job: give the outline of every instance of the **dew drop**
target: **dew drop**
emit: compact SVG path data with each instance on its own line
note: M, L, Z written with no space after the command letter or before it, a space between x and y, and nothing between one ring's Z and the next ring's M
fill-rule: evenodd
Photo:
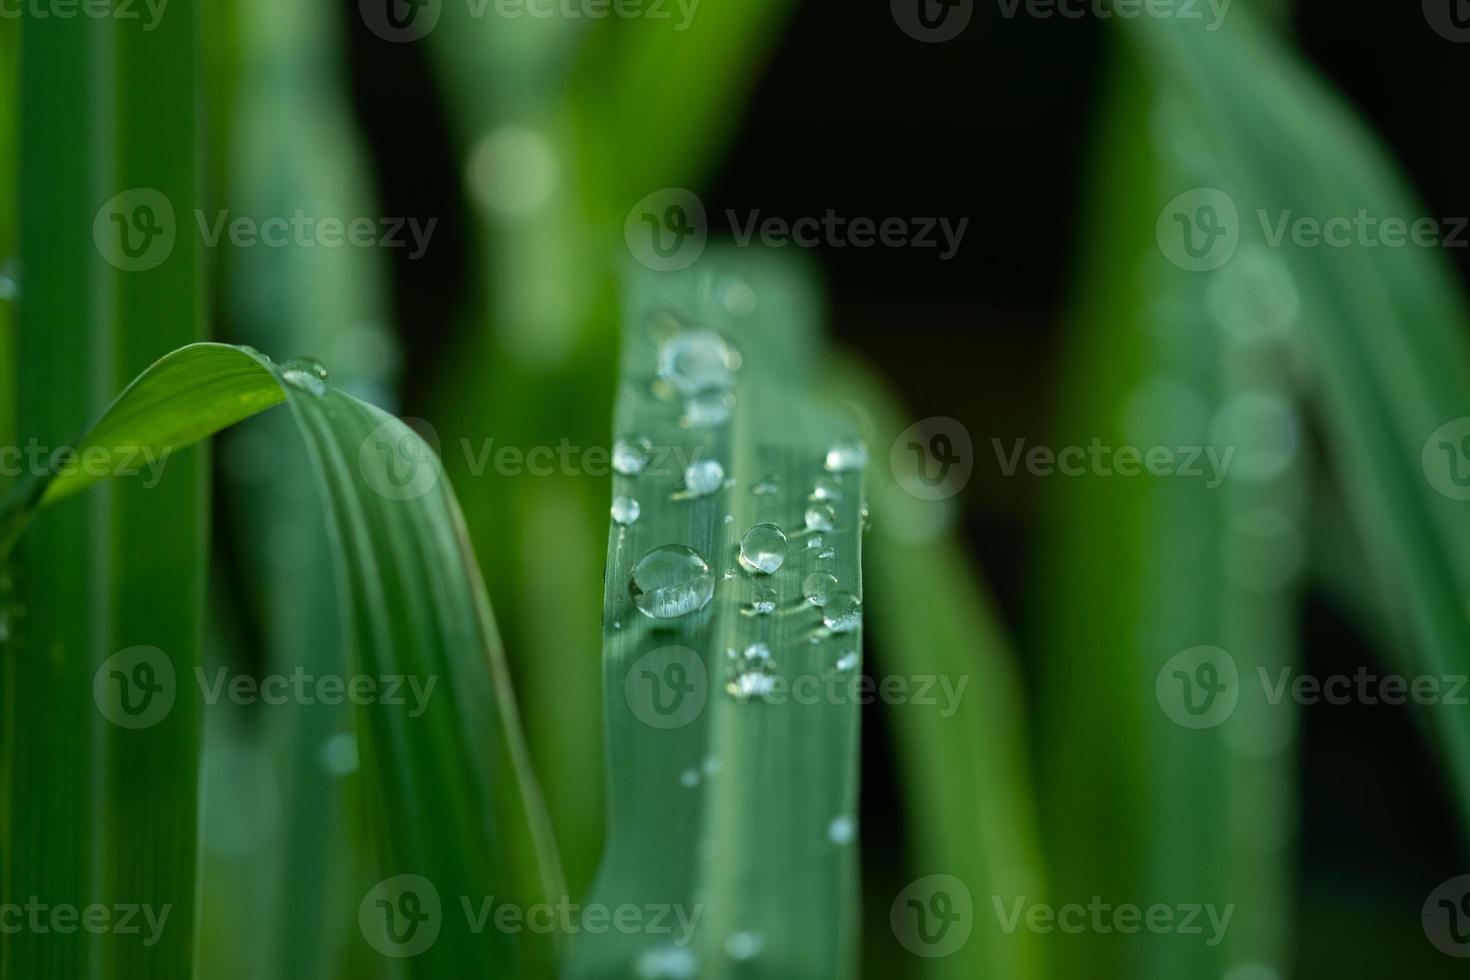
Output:
M831 547L827 547L818 552L817 557L820 560L831 560L835 558L835 549Z
M318 757L321 767L328 773L335 776L348 776L359 769L359 756L356 736L349 732L339 732L325 739L320 746Z
M707 561L695 551L680 545L666 545L650 551L637 562L630 577L629 590L639 610L649 617L659 619L675 618L703 609L713 596L715 581Z
M827 831L828 838L833 844L843 845L851 842L855 834L855 824L851 817L840 816L835 818L829 823Z
M641 512L641 506L635 498L624 496L616 496L613 500L610 511L613 520L620 525L630 525L637 521Z
M281 378L293 386L318 397L324 395L327 389L328 372L321 363L311 358L295 358L281 365Z
M769 647L765 644L758 642L748 645L743 652L732 649L727 650L726 657L731 665L730 674L726 686L727 692L739 700L743 701L753 697L763 698L775 688L776 674Z
M828 450L824 463L826 470L833 472L844 472L862 469L868 462L868 451L866 445L860 441L855 439L838 443Z
M730 388L733 383L732 353L721 336L712 330L687 330L675 335L660 347L658 363L658 376L680 394L686 397L713 390L718 391Z
M836 478L824 476L818 479L810 495L811 499L818 501L839 501L842 497L842 490Z
M731 934L725 941L724 948L726 953L732 960L741 961L748 961L757 957L764 948L764 941L757 933L746 931Z
M666 946L647 950L639 955L636 962L636 971L641 980L688 980L697 976L699 971L699 960L693 951L685 947L673 946Z
M682 425L689 428L711 428L723 425L731 419L735 405L735 397L728 392L712 391L691 396L685 403L684 412L680 420Z
M652 450L649 440L640 436L634 436L617 440L612 451L612 466L617 473L627 476L635 476L641 474L647 466Z
M834 633L852 632L861 622L861 603L857 597L847 592L830 592L823 605L823 624Z
M850 650L841 655L835 663L835 669L841 672L848 672L856 669L859 663L859 656L857 651Z
M760 496L777 494L780 490L780 477L776 474L767 474L759 479L751 488L752 494Z
M740 542L739 559L741 565L751 572L770 575L780 568L787 555L787 537L778 525L771 523L758 523L748 530Z
M707 777L711 777L719 773L723 767L721 760L714 756L708 756L703 760L702 765L703 774Z
M724 469L718 461L711 459L695 461L685 471L684 477L686 494L697 497L705 496L715 492L724 485Z
M680 776L680 784L687 788L692 788L697 786L700 781L700 774L698 770L694 768L690 768L683 771Z
M763 587L753 590L750 609L754 615L768 615L775 612L779 598L777 591L772 588Z
M808 550L816 550L822 548L824 542L822 536L818 534L808 538L806 546Z
M832 573L818 571L810 574L803 581L802 589L804 597L813 605L822 606L828 602L829 595L835 591L838 585L838 580Z
M833 531L836 521L836 513L832 507L823 503L814 503L805 510L805 523L808 530L813 531Z

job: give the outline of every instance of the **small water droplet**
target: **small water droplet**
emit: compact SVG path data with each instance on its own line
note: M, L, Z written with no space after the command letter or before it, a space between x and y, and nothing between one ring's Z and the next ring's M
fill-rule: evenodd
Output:
M706 777L711 777L719 773L722 768L722 764L721 760L714 756L707 756L702 763L702 768L703 772Z
M769 648L766 644L758 642L748 645L743 652L730 649L726 650L726 657L731 665L730 674L726 686L727 692L741 701L754 697L765 697L774 689L776 682L776 673Z
M639 610L649 617L658 619L675 618L703 609L713 596L715 584L708 562L695 551L680 545L666 545L650 551L637 562L630 577L629 590Z
M842 497L842 492L837 478L824 476L818 479L810 495L811 499L819 501L839 501Z
M808 538L806 546L808 550L815 550L821 548L824 542L822 536L818 534Z
M853 631L861 622L861 603L857 597L847 592L830 592L823 605L823 624L834 633L843 633Z
M700 772L692 767L683 771L680 776L680 784L687 788L692 788L697 786L700 781Z
M327 773L337 776L348 776L359 769L359 756L356 736L348 731L335 734L324 740L319 749L319 761L322 767Z
M686 400L683 414L680 420L681 424L688 428L711 428L723 425L731 419L736 402L734 396L728 392L720 391L711 391L692 396Z
M868 451L866 445L859 440L854 439L838 443L828 450L824 463L826 470L833 472L844 472L862 469L868 462Z
M831 547L827 547L818 552L817 557L820 560L831 560L835 558L835 549Z
M752 494L760 496L763 495L772 495L780 492L780 477L776 474L767 474L752 486Z
M836 522L836 513L832 507L823 503L814 503L805 510L805 523L808 530L813 531L830 531L834 529Z
M709 391L729 389L733 383L732 353L720 334L710 330L687 330L675 335L660 347L658 362L658 376L676 391L686 397Z
M841 672L847 672L856 669L860 661L859 654L855 651L850 650L841 655L835 663L835 669Z
M771 574L780 568L786 557L788 544L786 535L779 526L773 523L758 523L750 528L740 541L739 562L749 571L760 574Z
M829 823L827 834L830 841L838 845L844 845L851 842L855 835L855 824L851 817L844 816L838 816Z
M759 935L753 932L745 931L732 934L725 940L724 947L726 953L732 960L741 961L748 961L757 957L764 948L764 941Z
M718 461L711 459L695 461L684 472L685 490L688 495L696 497L705 496L715 492L723 486L725 475L722 465Z
M726 514L722 522L727 525L733 524L735 519L733 514Z
M760 587L753 590L750 611L756 615L769 615L776 610L779 598L778 592L774 588Z
M613 500L610 511L613 520L620 525L629 525L637 521L641 512L641 506L635 498L624 496L616 496Z
M809 574L803 581L802 589L804 597L813 605L822 606L828 602L829 595L835 591L839 583L836 577L832 573L819 571Z
M325 367L315 359L302 357L289 360L281 366L281 376L284 381L315 396L323 396L327 389L328 373Z
M665 946L644 951L638 956L635 969L641 980L690 980L699 974L699 960L693 951L685 947L675 946Z
M743 280L736 279L729 282L726 286L722 296L722 303L727 311L738 316L744 316L754 312L757 304L757 297L751 286Z
M736 576L735 568L729 568L723 573L722 579L726 581L733 580Z
M615 443L612 452L612 466L617 473L627 476L636 476L642 473L647 466L652 450L652 446L648 439L640 436L633 436L620 439Z

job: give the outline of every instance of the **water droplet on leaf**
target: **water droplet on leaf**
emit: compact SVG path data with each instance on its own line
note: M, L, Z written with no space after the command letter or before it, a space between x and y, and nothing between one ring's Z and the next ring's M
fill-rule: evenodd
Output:
M649 551L636 564L630 577L629 590L639 610L649 617L660 619L675 618L703 609L713 596L715 581L707 561L695 551L680 545L666 545Z
M787 555L787 537L780 527L772 523L760 523L751 527L743 537L740 544L739 561L747 570L761 574L771 574L781 567Z

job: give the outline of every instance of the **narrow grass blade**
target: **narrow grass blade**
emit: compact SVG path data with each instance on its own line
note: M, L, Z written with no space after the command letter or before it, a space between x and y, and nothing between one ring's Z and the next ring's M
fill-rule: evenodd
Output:
M907 692L926 691L925 696L885 704L908 816L904 880L891 892L867 896L885 930L868 943L877 948L898 940L896 968L905 975L939 978L1002 977L1035 980L1049 975L1044 937L1022 928L1008 933L995 927L996 900L1009 910L1017 900L1044 902L1047 886L1040 845L1024 699L1011 648L986 589L953 536L950 501L914 495L913 488L926 488L907 443L894 401L876 379L854 366L840 389L868 414L865 436L880 458L869 476L874 521L868 540L866 570L874 635L873 674L880 689L888 678L901 679ZM944 929L931 910L956 911L968 908L969 916Z
M1463 424L1470 395L1465 307L1442 253L1420 247L1298 247L1289 236L1275 245L1300 291L1302 342L1315 406L1322 418L1333 463L1355 519L1374 552L1386 560L1417 631L1419 669L1438 676L1470 672L1470 623L1463 603L1470 586L1470 518L1457 494L1454 424ZM1297 215L1399 217L1424 213L1365 128L1269 34L1241 10L1226 28L1209 35L1181 22L1134 25L1141 54L1161 89L1175 94L1217 165L1221 188L1239 211L1242 243L1270 241L1257 216ZM1431 713L1463 815L1470 827L1470 716L1438 705Z
M675 975L787 977L851 975L855 965L856 887L857 697L863 494L854 423L808 393L818 373L814 300L804 277L769 258L721 255L678 274L634 274L628 290L616 434L624 443L613 493L638 504L638 518L621 502L609 540L604 616L604 673L609 793L609 840L591 905L671 909L694 930L659 932L647 927L583 935L572 951L571 977ZM767 521L784 530L785 545L771 530L765 568L785 554L771 575L752 572L737 557L745 534ZM668 547L690 549L708 564L706 577L687 567L669 582L646 556ZM657 617L659 587L688 577L682 614Z
M133 383L75 448L82 457L96 446L138 446L160 455L271 405L288 399L318 470L336 547L339 593L353 672L375 678L401 678L420 684L416 717L401 703L363 703L357 715L371 821L387 879L363 897L361 919L365 941L387 957L406 957L411 976L435 977L474 964L483 976L542 976L551 973L553 951L545 936L476 928L469 912L484 896L528 906L559 893L555 859L532 786L495 630L452 493L428 447L402 422L328 386L314 364L293 362L277 370L257 353L220 345L198 344L170 354ZM22 516L6 513L0 524L20 529L39 502L59 501L88 482L59 474L13 504ZM180 700L195 700L187 674L178 680Z

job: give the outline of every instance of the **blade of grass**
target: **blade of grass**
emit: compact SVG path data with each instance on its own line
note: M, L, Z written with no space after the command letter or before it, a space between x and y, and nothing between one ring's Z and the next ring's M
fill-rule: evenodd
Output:
M437 685L440 695L424 697L421 715L410 718L402 705L363 704L357 714L370 815L384 871L393 876L363 898L364 939L388 956L405 956L410 976L436 977L474 965L484 976L549 976L553 952L546 936L497 930L475 932L469 915L461 920L455 903L464 896L490 895L528 907L558 894L556 862L531 783L495 630L454 497L428 447L403 423L324 384L313 365L290 363L278 372L260 355L238 348L200 343L170 354L138 378L74 447L84 456L91 448L137 446L159 453L187 445L252 412L288 400L316 465L336 548L338 587L352 671L374 678L403 677ZM43 478L41 489L18 497L0 518L0 526L22 529L42 503L56 503L97 481L94 473ZM429 914L397 938L395 913ZM411 945L426 920L428 948Z
M1035 980L1049 975L1043 937L1024 928L1006 935L988 924L996 896L1009 905L1019 896L1041 903L1047 890L1040 844L1024 710L1025 700L1010 645L998 621L990 596L951 534L949 500L924 500L903 490L889 466L874 466L870 478L874 525L868 539L867 580L871 583L875 676L879 685L892 676L951 693L927 703L885 703L908 814L907 866L914 882L944 874L964 885L973 917L962 925L969 937L954 949L924 941L922 931L934 924L914 921L905 907L902 931L891 922L893 894L872 896L885 929L878 946L895 936L904 947L893 967L903 975L943 978L990 976ZM893 447L904 428L892 399L877 380L855 367L846 370L841 389L868 414L867 443L874 447ZM908 894L923 902L952 887ZM953 894L944 899L957 909L964 895ZM917 486L916 472L904 473ZM906 447L902 459L912 465Z
M804 277L764 256L715 256L679 274L634 274L628 293L615 430L620 439L648 439L656 449L645 471L615 480L614 493L639 500L641 515L610 532L604 614L604 673L609 795L609 839L591 903L612 908L626 902L669 907L698 919L692 936L659 936L640 931L583 936L573 948L570 976L685 975L697 968L700 976L849 976L854 968L856 913L855 823L858 708L852 689L861 642L857 622L827 636L818 610L803 597L806 577L823 572L836 576L833 588L861 598L862 473L827 473L823 467L828 450L855 435L852 423L806 392L817 371L813 297ZM657 378L659 362L685 341L713 355L709 332L717 331L738 354L733 414L724 425L681 426L684 405L665 391L675 370ZM630 593L630 576L645 554L671 544L692 549L708 561L714 596L705 607L673 619L645 616ZM761 522L776 522L788 536L784 563L769 576L746 572L736 558L745 531ZM681 489L680 462L717 461L732 482L696 497ZM818 479L837 487L831 530L807 532L803 521ZM774 589L775 611L761 616L751 608L756 589ZM754 295L755 312L744 312L743 298ZM827 597L829 612L843 600Z
M1304 328L1304 351L1334 466L1358 525L1374 550L1388 561L1414 620L1420 669L1437 676L1470 672L1470 625L1463 599L1470 590L1470 537L1464 505L1434 490L1420 457L1437 428L1464 415L1470 397L1464 300L1456 291L1444 256L1421 248L1299 248L1288 237L1279 249L1300 289ZM1207 36L1180 23L1136 25L1134 37L1159 87L1176 93L1194 119L1245 224L1258 213L1281 214L1404 216L1424 213L1364 126L1243 10L1222 30ZM1431 711L1458 804L1470 827L1470 716L1440 707Z

